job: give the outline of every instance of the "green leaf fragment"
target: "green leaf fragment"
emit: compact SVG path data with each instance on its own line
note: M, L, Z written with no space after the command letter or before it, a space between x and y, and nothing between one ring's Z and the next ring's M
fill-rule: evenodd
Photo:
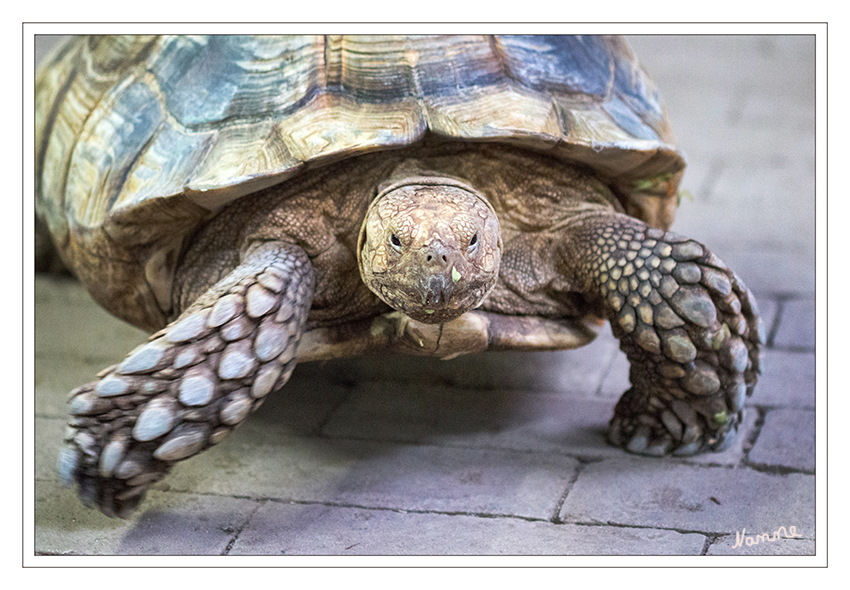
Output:
M677 206L681 205L682 200L684 199L692 203L694 202L694 198L692 193L686 189L677 192Z
M654 177L639 179L634 181L632 185L634 189L641 192L657 188L672 179L672 173L664 173Z

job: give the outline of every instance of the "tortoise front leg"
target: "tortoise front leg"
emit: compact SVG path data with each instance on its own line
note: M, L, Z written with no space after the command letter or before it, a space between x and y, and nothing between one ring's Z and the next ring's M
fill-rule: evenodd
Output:
M702 244L649 226L633 218L618 213L597 213L581 218L567 230L559 257L564 275L576 281L590 301L595 302L611 323L613 332L630 362L631 387L620 399L609 427L608 441L635 453L651 455L689 455L705 450L722 450L733 437L741 420L744 398L752 393L759 371L759 346L765 341L754 298L742 281Z
M108 515L126 516L140 501L151 484L165 476L175 462L191 457L223 439L263 402L265 395L285 384L295 366L296 351L311 304L314 282L312 265L302 250L289 244L266 242L251 247L238 267L198 298L179 318L128 355L122 363L104 372L101 379L73 390L70 396L70 421L58 465L61 478L68 486L77 481L82 502Z

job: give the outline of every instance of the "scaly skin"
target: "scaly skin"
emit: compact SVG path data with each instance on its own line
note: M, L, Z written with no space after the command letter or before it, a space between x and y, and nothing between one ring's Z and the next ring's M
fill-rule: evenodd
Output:
M606 316L631 363L631 387L617 404L608 440L632 452L651 455L684 454L723 449L740 422L742 405L756 382L762 331L753 297L736 275L702 245L655 228L625 214L613 194L595 177L552 160L508 150L478 148L472 151L446 154L423 151L415 161L393 160L382 154L318 171L315 176L274 188L232 204L195 233L176 270L171 295L176 319L98 380L71 392L71 418L58 466L64 482L77 482L82 500L109 515L126 516L173 464L217 443L262 403L264 396L284 385L294 366L297 345L307 325L306 358L321 358L383 350L399 350L448 358L482 350L573 348L594 337L583 322ZM368 196L391 182L398 184L396 199L372 204L379 217L370 224ZM357 262L372 266L357 273Z
M705 450L722 450L738 427L745 398L752 393L759 370L759 347L765 340L754 297L736 275L703 245L674 234L650 228L636 219L618 213L598 213L576 219L565 235L561 259L564 274L578 277L588 298L602 309L631 364L631 386L618 403L607 434L610 442L631 452L649 455L689 455Z
M175 462L192 456L221 441L252 412L260 406L268 393L285 385L294 368L296 351L310 306L314 281L313 269L306 255L297 247L276 241L252 245L239 266L204 294L176 320L130 354L122 363L101 373L101 379L73 390L70 396L71 419L59 460L59 471L66 485L77 481L82 501L110 516L126 516L140 502L149 486L166 475Z

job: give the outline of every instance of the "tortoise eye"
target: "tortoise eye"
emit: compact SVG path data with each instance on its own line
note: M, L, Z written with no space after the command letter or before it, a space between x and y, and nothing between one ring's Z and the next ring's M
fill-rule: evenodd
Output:
M391 243L396 249L400 249L401 247L401 243L398 237L394 234L392 234L390 239Z
M474 234L469 243L469 249L471 249L475 247L478 241L477 234Z

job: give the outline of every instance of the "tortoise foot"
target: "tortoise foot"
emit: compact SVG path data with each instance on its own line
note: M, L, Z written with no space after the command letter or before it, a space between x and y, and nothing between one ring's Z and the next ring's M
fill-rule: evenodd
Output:
M675 399L663 402L656 397L648 397L631 388L619 401L608 429L608 442L636 454L659 457L667 455L688 456L708 451L719 452L727 449L734 440L742 418L742 411L728 415L725 406L717 400L707 400L690 405L687 401Z
M121 400L120 407L115 401L100 397L97 390L99 382L91 382L72 391L70 405L72 417L67 427L64 443L59 452L58 469L61 480L67 487L78 483L78 496L88 508L96 508L108 516L127 517L144 497L148 489L167 474L171 466L170 462L152 459L157 446L154 442L136 440L133 435L133 426L139 415L141 404L131 409L129 400Z
M691 454L707 450L721 450L735 434L746 397L752 393L759 371L759 351L765 337L754 297L735 273L701 243L659 229L649 228L640 221L616 213L586 221L580 237L586 250L580 253L587 262L586 277L630 362L631 389L619 401L609 431L609 441L629 451L646 455Z
M60 477L67 486L77 482L82 502L110 516L125 516L139 503L151 485L163 478L175 463L195 455L224 439L229 433L263 403L266 395L284 385L294 369L297 349L311 301L313 274L308 258L290 247L269 242L251 251L240 266L198 299L183 315L130 354L120 364L102 372L100 380L75 389L70 395L69 408L71 417L58 462Z
M108 516L127 517L144 497L149 488L164 477L176 463L196 455L221 441L265 400L263 395L253 396L249 382L217 379L213 368L223 365L215 355L205 360L171 379L148 375L127 375L112 369L102 380L74 389L69 403L71 416L58 460L59 475L65 485L77 484L79 497L87 507L96 508ZM278 374L282 383L288 378L290 370L279 366Z

